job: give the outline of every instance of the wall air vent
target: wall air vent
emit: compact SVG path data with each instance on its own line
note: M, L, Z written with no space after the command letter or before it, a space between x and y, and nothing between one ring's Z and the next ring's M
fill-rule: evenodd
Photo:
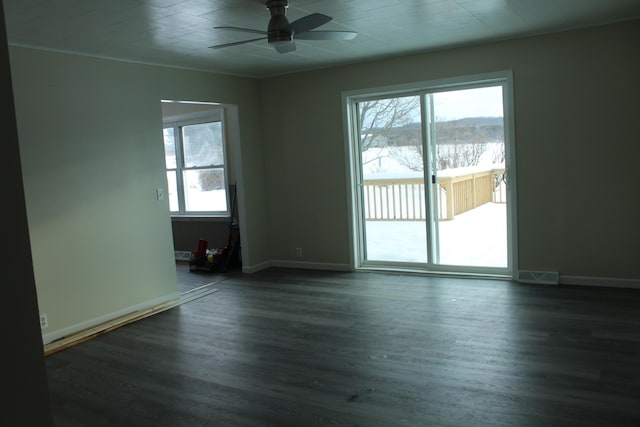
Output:
M518 276L518 281L522 283L531 283L553 285L559 285L559 272L531 271L520 270Z

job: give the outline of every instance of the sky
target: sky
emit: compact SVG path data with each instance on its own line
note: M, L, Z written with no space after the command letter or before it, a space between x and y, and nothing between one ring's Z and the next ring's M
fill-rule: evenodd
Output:
M502 86L489 87L434 93L434 109L436 121L457 119L467 117L503 117L502 92Z

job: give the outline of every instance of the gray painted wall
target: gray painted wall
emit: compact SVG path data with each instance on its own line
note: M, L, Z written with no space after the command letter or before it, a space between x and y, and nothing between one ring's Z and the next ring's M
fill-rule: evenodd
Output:
M12 47L10 52L31 244L40 311L48 315L49 327L45 334L45 341L141 308L154 305L176 296L177 288L168 200L156 201L155 188L166 188L162 132L161 99L219 102L237 105L240 128L234 131L242 147L237 157L242 163L240 206L250 212L265 211L260 121L257 83L251 80ZM244 219L244 247L251 247L251 251L243 251L247 264L264 262L269 258L265 215L254 215Z
M295 247L304 247L304 261L333 265L349 264L349 223L341 94L346 91L509 70L514 74L515 136L517 163L517 219L519 267L525 270L556 271L571 276L640 279L637 263L637 243L640 239L640 202L636 187L640 180L638 129L640 89L640 20L616 25L417 55L267 79L260 82L267 163L270 231L272 259L295 262Z

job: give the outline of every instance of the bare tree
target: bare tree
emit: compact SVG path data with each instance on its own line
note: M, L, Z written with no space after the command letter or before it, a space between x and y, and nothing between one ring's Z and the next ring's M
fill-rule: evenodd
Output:
M487 148L486 144L489 138L489 131L485 128L470 124L465 124L458 121L447 121L443 122L436 122L436 135L437 165L439 170L477 165Z
M436 166L440 170L477 165L487 148L486 129L463 126L458 123L451 121L449 122L437 122L435 128L436 154ZM422 171L424 167L424 157L422 140L420 134L420 128L406 126L402 130L395 131L397 144L393 147L390 156L409 169L415 171Z
M418 96L410 96L408 97L400 97L358 102L358 109L359 122L361 127L360 132L361 139L360 146L362 152L372 149L376 149L380 152L376 156L371 156L368 162L377 161L386 155L387 150L384 149L395 144L393 136L393 130L400 128L411 123L419 112L420 104L420 100Z
M500 144L494 149L493 154L493 163L496 164L501 164L505 162L506 157L505 148L505 144L503 143L501 144Z
M487 143L477 143L460 144L447 144L437 145L437 165L439 170L478 165L481 157L487 149Z
M361 151L379 150L368 156L364 164L379 162L386 157L392 158L410 170L421 171L425 168L421 126L415 122L420 120L420 96L409 96L358 102L361 143ZM477 165L487 149L487 142L502 140L502 126L473 119L435 122L436 164L439 170ZM504 149L493 153L494 160L504 159Z
M404 126L402 129L397 129L394 133L394 145L390 151L390 156L403 166L413 171L422 171L424 168L424 159L422 133L421 127L417 124Z

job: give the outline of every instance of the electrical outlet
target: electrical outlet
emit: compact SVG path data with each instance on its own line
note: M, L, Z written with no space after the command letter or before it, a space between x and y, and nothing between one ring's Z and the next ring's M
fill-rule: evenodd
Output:
M44 329L48 327L48 319L47 314L41 314L40 317L40 325L42 329Z
M302 256L302 248L296 248L296 257L301 258Z

